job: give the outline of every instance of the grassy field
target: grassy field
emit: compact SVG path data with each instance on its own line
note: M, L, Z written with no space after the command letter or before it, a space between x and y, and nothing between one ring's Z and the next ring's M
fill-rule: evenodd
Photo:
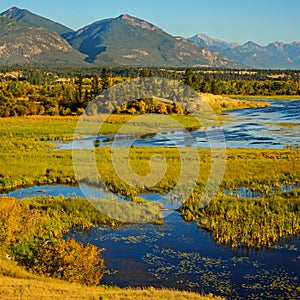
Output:
M258 108L262 107L271 106L267 103L262 101L260 102L254 101L250 101L256 98L251 99L251 96L250 98L244 97L231 96L223 95L224 96L205 93L204 94L200 94L215 112L219 114L223 111L230 110L240 109L245 108ZM233 102L232 99L236 99Z
M76 181L73 168L72 155L71 151L54 150L51 141L57 139L68 139L72 137L77 118L47 117L31 117L29 118L18 118L0 119L0 190L10 190L14 188L39 184L75 184ZM226 168L222 186L229 188L252 185L294 183L298 181L300 176L299 151L295 149L276 150L236 149L226 149ZM130 152L130 163L133 169L140 175L147 175L150 171L148 161L155 154L160 154L166 159L167 171L162 181L151 190L153 191L168 192L177 181L181 167L180 162L180 154L176 148L155 148L149 149L133 148ZM102 178L110 187L112 191L123 194L131 188L121 182L112 165L110 148L98 148L95 152L97 160L97 165ZM206 149L198 149L198 155L201 166L201 170L198 182L198 186L203 186L207 180L211 166L211 151ZM112 132L131 116L113 116L105 130ZM88 182L97 184L94 178L85 178ZM183 117L184 122L189 122L188 117ZM186 149L187 156L191 149Z
M46 148L42 142L33 142L29 144L23 140L12 140L5 142L1 142L0 153L0 191L10 190L18 187L29 186L36 184L76 184L71 151L55 151ZM245 186L284 184L288 183L294 184L300 181L299 150L266 150L244 149L227 149L226 166L222 186L228 188L233 188ZM130 151L129 159L132 168L141 176L150 174L149 159L157 153L164 157L167 168L165 176L158 184L152 187L151 191L162 192L168 192L177 181L181 168L179 151L174 148L161 148L149 149L135 148ZM102 179L113 192L124 194L132 188L121 181L112 164L110 147L95 150L98 169ZM200 187L205 184L210 173L211 167L211 151L206 149L198 149L198 155L201 170L198 181ZM98 178L88 175L88 169L86 177L81 179L91 184L99 184ZM187 149L185 155L191 150ZM157 161L158 167L161 162Z

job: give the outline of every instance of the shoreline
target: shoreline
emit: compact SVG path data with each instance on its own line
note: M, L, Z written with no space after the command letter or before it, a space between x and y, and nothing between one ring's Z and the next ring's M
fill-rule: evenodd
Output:
M300 95L275 95L271 96L259 95L221 95L223 96L227 96L232 99L251 100L290 100L300 100Z

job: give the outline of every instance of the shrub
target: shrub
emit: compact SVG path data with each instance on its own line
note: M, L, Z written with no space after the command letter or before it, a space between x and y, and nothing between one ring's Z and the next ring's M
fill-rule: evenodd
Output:
M95 246L90 244L86 246L72 239L68 240L63 240L62 238L45 240L42 238L35 238L23 242L19 244L15 244L10 247L12 256L19 264L24 266L30 271L36 274L52 277L88 285L97 285L103 276L104 266L104 259L99 256L104 249L99 249Z

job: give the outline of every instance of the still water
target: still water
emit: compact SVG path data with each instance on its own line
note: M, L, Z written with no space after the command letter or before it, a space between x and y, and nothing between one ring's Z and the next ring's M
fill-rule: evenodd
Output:
M160 287L166 287L220 295L230 299L263 299L268 298L299 299L300 295L299 287L300 281L300 239L285 240L277 244L273 249L255 250L243 249L233 250L229 247L218 245L212 239L211 234L199 228L193 223L184 222L174 207L173 213L164 218L164 224L159 226L151 224L137 225L127 225L114 228L107 226L98 226L85 231L77 229L70 232L66 237L72 237L86 244L91 243L106 249L103 253L107 269L101 284L114 285L122 287L145 287L149 286ZM46 185L32 187L9 192L9 196L21 198L52 196L83 197L83 192L79 187ZM95 188L83 186L81 188L93 198L104 198L108 195ZM171 206L163 200L163 195L156 194L140 195L149 200L161 202L166 206ZM236 190L236 194L244 196L252 196L244 189Z
M300 240L290 240L277 245L275 249L258 251L260 252L242 250L234 251L229 248L218 245L213 241L210 234L198 228L192 223L184 222L178 213L175 212L163 220L166 222L162 226L146 225L124 226L116 228L111 228L107 226L99 226L84 232L74 230L68 235L84 243L92 243L107 250L102 253L108 269L101 283L111 285L141 287L151 286L158 287L167 287L195 291L202 293L212 293L224 296L229 299L261 299L268 298L273 299L284 296L293 299L299 299L300 293L297 289L299 285L300 245Z

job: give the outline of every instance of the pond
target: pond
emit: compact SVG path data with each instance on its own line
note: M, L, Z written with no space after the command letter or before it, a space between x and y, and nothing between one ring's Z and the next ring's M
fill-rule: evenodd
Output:
M229 299L261 299L268 298L273 299L283 297L294 299L299 299L300 293L296 290L299 286L300 240L291 240L280 243L275 249L256 251L249 251L245 250L234 251L229 248L218 245L213 241L210 234L196 227L194 223L184 222L179 213L175 212L164 219L164 225L158 226L149 224L145 225L125 226L114 228L106 226L99 226L83 232L74 230L67 237L72 237L84 243L92 243L107 250L102 253L108 268L101 284L114 285L122 287L145 287L149 286L160 287L166 287L194 291L201 293L212 293L223 296Z

